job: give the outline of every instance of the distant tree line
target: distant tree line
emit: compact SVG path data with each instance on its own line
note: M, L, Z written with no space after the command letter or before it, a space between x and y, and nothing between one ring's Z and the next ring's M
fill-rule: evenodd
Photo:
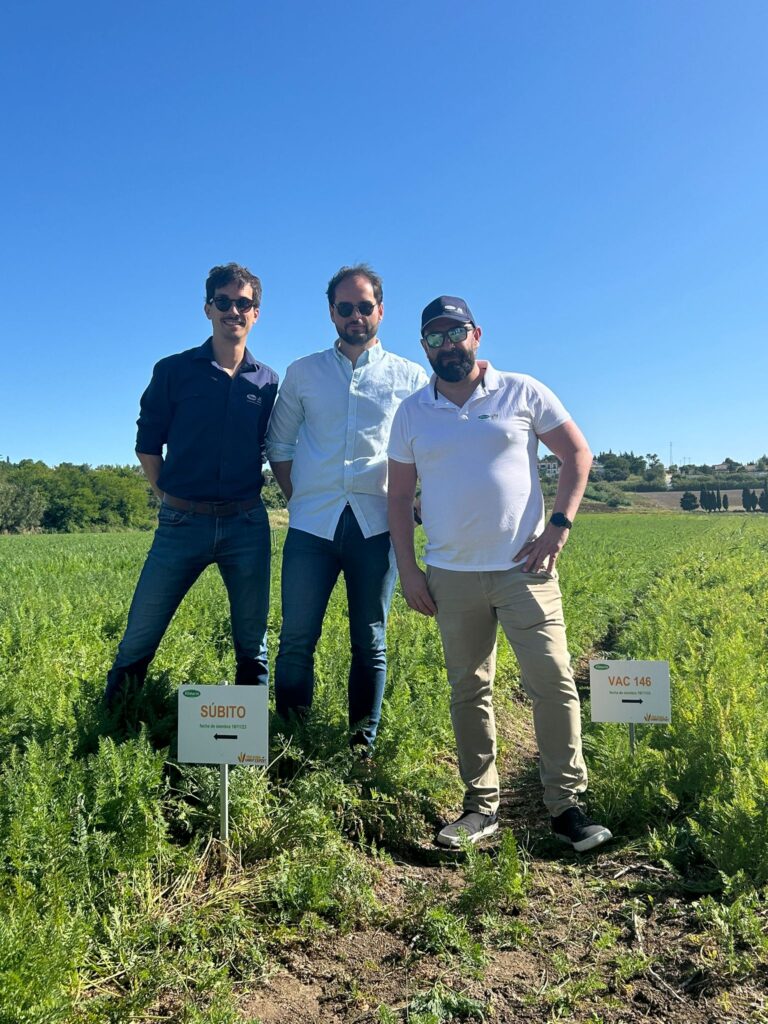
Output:
M23 460L18 463L0 462L0 529L4 532L22 532L36 530L55 532L68 532L133 528L146 529L151 527L156 517L157 503L139 467L119 466L93 467L66 463L51 468L41 461Z
M691 463L679 466L673 464L669 468L672 490L686 490L692 493L701 488L712 489L719 484L732 490L737 489L754 487L756 478L768 471L768 455L764 454L748 465L726 457L721 465L717 466L706 464L697 465Z
M680 500L680 505L683 510L690 511L701 509L708 512L729 510L729 499L727 494L721 495L720 487L710 488L701 487L698 498L692 491L685 491ZM758 497L755 490L746 487L742 488L742 506L745 512L753 512L757 510L768 513L768 480Z
M597 460L603 467L602 479L607 482L627 481L633 478L646 485L651 485L651 489L664 488L666 484L665 468L655 453L649 453L644 456L636 455L632 452L615 453L610 451L602 452L597 456Z
M0 462L0 532L15 533L34 531L56 532L101 531L120 529L152 529L156 524L158 503L139 466L105 466L95 467L65 463L51 468L41 461L23 460L17 463ZM263 497L268 508L284 507L284 500L271 475L267 474Z
M746 487L742 489L742 505L746 511L755 511L758 509L763 512L768 512L768 481L764 487L759 496L757 496L755 490L750 490Z

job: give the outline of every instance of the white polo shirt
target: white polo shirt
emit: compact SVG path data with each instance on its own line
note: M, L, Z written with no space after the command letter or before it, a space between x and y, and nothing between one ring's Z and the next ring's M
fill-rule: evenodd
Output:
M422 518L428 541L423 558L428 565L459 571L492 571L508 569L517 564L513 556L544 528L544 504L539 480L537 459L538 437L572 419L553 392L529 375L499 372L485 361L484 379L461 409L436 391L434 375L428 385L404 400L394 416L387 453L395 461L415 465L422 484Z

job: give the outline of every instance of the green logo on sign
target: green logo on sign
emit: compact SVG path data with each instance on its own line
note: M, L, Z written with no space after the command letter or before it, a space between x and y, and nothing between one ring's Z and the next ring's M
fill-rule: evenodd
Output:
M200 691L195 689L189 689L182 691L183 695L189 697L200 697Z
M601 663L600 664L596 664L592 667L597 670L608 670L610 665Z

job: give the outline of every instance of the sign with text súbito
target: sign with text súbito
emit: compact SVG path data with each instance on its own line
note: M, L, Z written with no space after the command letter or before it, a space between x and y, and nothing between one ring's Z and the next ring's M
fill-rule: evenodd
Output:
M178 761L188 763L267 765L268 761L268 686L187 685L181 687L178 693Z
M663 661L590 660L590 673L591 721L596 722L610 722L648 724L669 724L671 720L671 708L669 662Z

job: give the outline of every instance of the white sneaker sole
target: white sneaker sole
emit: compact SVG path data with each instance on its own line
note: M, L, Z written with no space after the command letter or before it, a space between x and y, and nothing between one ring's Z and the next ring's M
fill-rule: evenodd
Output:
M443 832L439 833L436 839L437 844L446 848L457 849L461 848L461 838L466 836L473 845L482 839L495 833L498 829L499 825L498 821L488 825L482 830L471 835L462 829L459 835L444 835Z
M601 830L586 838L575 843L564 834L554 833L555 837L562 842L570 846L578 852L585 852L603 844L613 838L612 834L609 829L603 827Z

